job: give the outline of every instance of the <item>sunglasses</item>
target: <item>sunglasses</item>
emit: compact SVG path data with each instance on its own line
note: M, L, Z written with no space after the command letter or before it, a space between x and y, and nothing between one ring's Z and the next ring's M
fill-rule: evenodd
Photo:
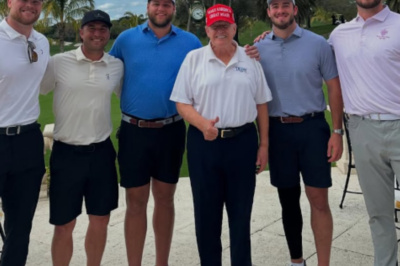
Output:
M29 41L28 42L28 54L30 63L33 63L38 61L38 54L33 50L36 49L36 45L33 42Z

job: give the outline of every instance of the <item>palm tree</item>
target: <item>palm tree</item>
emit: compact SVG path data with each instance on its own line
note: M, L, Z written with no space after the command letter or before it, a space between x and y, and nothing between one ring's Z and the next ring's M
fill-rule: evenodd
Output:
M64 52L64 45L66 25L67 23L71 23L77 18L82 18L85 13L90 10L93 10L95 1L93 0L48 0L44 2L43 6L44 18L50 18L55 21L58 29L59 34L60 52Z
M0 0L0 19L2 19L6 17L8 13L9 9L8 10L7 0Z
M390 7L391 10L395 12L400 13L400 0L386 0L386 4Z
M135 27L143 23L145 19L143 15L142 14L138 16L138 15L131 13L133 12L127 11L124 15L124 19L121 24L128 25L130 28Z

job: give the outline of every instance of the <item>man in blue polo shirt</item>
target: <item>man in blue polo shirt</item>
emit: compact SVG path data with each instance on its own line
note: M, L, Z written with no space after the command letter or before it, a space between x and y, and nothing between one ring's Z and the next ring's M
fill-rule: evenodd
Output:
M154 199L154 210L153 223L156 246L156 266L167 266L173 231L174 221L174 195L179 176L185 145L186 128L183 120L178 114L174 103L169 98L181 65L188 52L203 46L197 37L172 25L171 21L176 9L174 0L149 0L147 8L148 21L141 25L123 32L116 40L110 54L122 60L125 66L125 75L121 98L121 107L123 114L119 137L119 152L118 156L122 186L126 188L127 210L125 224L125 236L129 266L136 266L141 265L147 227L146 210L151 186Z
M329 45L324 38L309 31L301 29L295 22L294 17L298 11L294 0L268 0L268 14L273 24L272 32L267 35L265 39L256 44L260 52L261 62L272 93L273 99L269 104L270 128L269 162L272 185L277 187L282 210L282 220L291 258L291 266L305 266L302 250L302 229L303 223L299 199L301 194L300 179L301 173L305 186L305 191L311 205L311 224L314 234L319 266L328 266L330 259L333 225L328 199L328 189L331 185L331 162L337 161L341 157L342 151L342 123L343 105L338 74L333 53ZM324 79L327 85L334 132L332 136L324 115L326 105L322 88Z

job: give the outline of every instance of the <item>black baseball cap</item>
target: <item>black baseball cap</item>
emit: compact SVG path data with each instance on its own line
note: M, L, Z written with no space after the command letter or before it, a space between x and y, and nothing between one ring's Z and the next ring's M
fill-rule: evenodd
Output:
M106 12L99 10L93 10L86 13L85 14L81 22L81 27L85 27L83 26L90 22L97 21L104 22L108 27L112 27L112 23L111 22L110 17Z

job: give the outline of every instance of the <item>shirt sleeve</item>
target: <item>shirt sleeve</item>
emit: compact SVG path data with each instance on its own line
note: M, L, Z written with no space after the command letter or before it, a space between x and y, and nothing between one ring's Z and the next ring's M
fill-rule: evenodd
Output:
M258 79L257 85L257 89L255 97L255 100L256 104L263 104L272 100L272 95L263 71L263 69L260 63L254 60L255 62L257 79Z
M338 77L338 72L335 58L334 53L331 46L326 42L322 40L321 44L320 55L320 69L321 75L325 81L331 80L332 79Z
M40 93L44 95L48 94L51 91L55 89L56 83L56 73L55 69L56 59L55 57L51 57L49 60L45 73L40 86Z
M125 65L121 64L121 69L120 67L119 73L121 73L121 77L120 80L116 86L115 85L114 92L118 98L120 98L122 90L123 83L124 77L124 66Z
M121 34L115 41L110 51L109 50L109 54L123 61L124 61L123 58L120 46L121 40Z
M173 90L170 99L172 101L187 104L193 104L193 98L191 84L191 78L192 76L190 72L190 61L187 56L181 66L180 70L177 76Z

